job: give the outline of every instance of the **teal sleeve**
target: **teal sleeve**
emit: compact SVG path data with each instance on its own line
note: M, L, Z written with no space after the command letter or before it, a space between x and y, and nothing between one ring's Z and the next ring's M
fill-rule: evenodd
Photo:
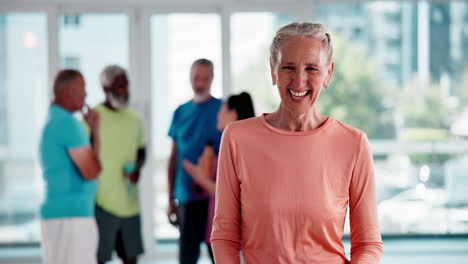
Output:
M174 112L170 127L168 135L175 141L176 139L176 131L177 115L178 109Z
M72 117L71 117L64 120L61 125L63 129L61 132L61 136L63 145L68 149L72 149L88 145L90 144L90 142L86 132L83 126L79 121Z

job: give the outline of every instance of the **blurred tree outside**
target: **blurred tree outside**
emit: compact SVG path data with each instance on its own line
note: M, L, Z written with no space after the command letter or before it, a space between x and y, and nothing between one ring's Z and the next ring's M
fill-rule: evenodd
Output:
M400 109L404 112L405 118L405 127L408 129L416 128L421 129L437 129L448 130L450 124L449 120L453 113L444 97L442 89L440 85L427 81L416 78L410 82L403 88L403 92L399 96Z
M347 124L365 131L370 139L389 139L395 137L394 117L392 103L394 96L390 94L384 81L380 80L376 71L377 67L373 62L366 57L364 48L338 37L334 37L334 54L335 68L331 83L328 89L323 89L321 97L318 101L318 108L321 113L331 116Z
M454 109L450 108L440 85L433 83L428 80L423 80L416 78L411 81L403 88L403 92L399 96L399 108L403 111L405 118L405 128L402 134L403 141L439 141L448 140L450 136L449 130L451 117L454 115ZM447 154L410 154L410 160L416 164L442 164L453 157L453 155Z

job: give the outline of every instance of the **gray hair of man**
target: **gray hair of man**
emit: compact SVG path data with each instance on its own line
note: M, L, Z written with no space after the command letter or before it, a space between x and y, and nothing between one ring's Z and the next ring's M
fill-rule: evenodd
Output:
M285 40L290 39L294 37L298 37L302 36L321 41L322 47L326 53L327 57L327 64L329 64L332 60L333 49L331 41L330 34L325 31L325 27L321 24L317 23L310 23L306 22L300 23L296 22L287 25L281 28L277 31L275 36L270 47L270 58L273 64L277 64L278 55L281 45Z
M214 77L214 66L213 62L207 59L203 58L202 58L194 61L191 66L191 70L193 70L194 67L198 65L206 66L211 68L212 80Z
M123 74L126 75L126 70L121 67L117 65L110 65L106 67L105 67L101 73L100 76L100 82L103 88L104 87L110 87L114 81L117 77Z

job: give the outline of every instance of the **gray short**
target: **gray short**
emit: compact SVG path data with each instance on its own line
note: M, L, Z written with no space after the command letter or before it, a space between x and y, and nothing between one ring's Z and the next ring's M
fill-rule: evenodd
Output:
M99 233L99 240L97 257L99 262L105 262L111 260L113 250L115 249L120 259L131 259L136 257L144 252L141 234L140 215L126 218L118 217L106 211L100 207L96 205L95 215Z

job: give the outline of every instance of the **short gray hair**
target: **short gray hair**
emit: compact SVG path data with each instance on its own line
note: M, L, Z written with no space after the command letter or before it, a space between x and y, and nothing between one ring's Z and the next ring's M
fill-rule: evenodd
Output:
M104 68L100 75L100 80L102 87L108 87L112 84L116 77L117 77L123 74L126 75L126 70L121 67L117 65L111 65Z
M322 47L327 54L327 62L330 63L332 59L333 49L331 41L330 34L326 32L324 26L318 23L306 23L308 22L300 23L296 22L287 25L281 28L277 31L275 36L270 47L270 55L273 62L276 63L279 50L281 45L283 41L295 37L302 36L321 41Z
M213 77L214 79L214 66L213 62L209 60L204 58L202 58L195 60L192 64L191 69L192 69L197 65L207 66L211 68L212 79Z
M59 71L56 75L53 85L53 90L56 95L60 92L78 77L83 77L81 73L77 70L71 69L64 69Z

